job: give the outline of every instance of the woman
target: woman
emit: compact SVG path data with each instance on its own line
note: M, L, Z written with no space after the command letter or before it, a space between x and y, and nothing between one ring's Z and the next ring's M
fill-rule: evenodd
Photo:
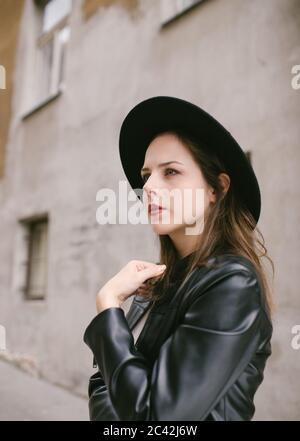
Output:
M263 378L264 367L271 351L273 301L260 258L267 257L273 266L256 225L260 216L261 202L258 182L248 159L238 144L227 130L211 116L193 103L175 97L159 96L142 101L131 110L123 122L119 141L121 161L130 184L141 200L141 186L149 208L149 218L160 241L160 264L139 260L131 261L101 288L96 298L97 314L86 329L84 340L93 352L98 371L90 378L89 387L90 420L174 420L251 420L255 412L254 395ZM121 306L131 295L135 296L126 317ZM145 321L140 334L133 335L135 327L143 317Z

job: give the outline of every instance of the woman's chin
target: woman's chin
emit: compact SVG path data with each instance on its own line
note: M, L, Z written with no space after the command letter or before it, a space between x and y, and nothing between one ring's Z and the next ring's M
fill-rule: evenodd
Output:
M170 224L156 223L152 223L151 225L153 232L159 235L165 235L173 233L173 232L179 228L182 228L182 226L178 225Z

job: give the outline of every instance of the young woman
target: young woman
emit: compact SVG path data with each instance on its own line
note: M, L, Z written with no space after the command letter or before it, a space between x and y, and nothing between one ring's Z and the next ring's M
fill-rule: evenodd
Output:
M160 243L160 260L158 264L141 260L132 260L101 288L96 297L97 313L85 331L84 341L92 350L97 371L89 380L89 408L91 420L174 420L251 420L255 412L254 395L263 379L266 360L271 355L272 317L274 305L261 258L266 257L274 267L265 247L263 237L257 227L261 206L260 191L255 174L245 153L227 130L211 116L193 103L174 97L158 96L142 101L129 112L122 124L119 141L121 161L127 178L141 200L141 187L149 213L149 219ZM127 316L121 306L126 299L135 295Z

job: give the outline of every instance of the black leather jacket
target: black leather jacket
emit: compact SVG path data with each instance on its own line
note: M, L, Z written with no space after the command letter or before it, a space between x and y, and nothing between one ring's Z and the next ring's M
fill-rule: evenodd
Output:
M131 330L153 302L136 295L126 316L123 309L118 307L107 308L94 317L85 331L83 339L92 351L99 369L90 378L88 387L90 420L113 421L123 421L140 420L144 421L209 420L251 420L255 411L254 394L263 380L266 361L271 354L272 323L263 300L261 282L251 262L244 257L226 253L211 258L210 262L217 263L219 268L196 267L183 286L171 285L162 303L154 305L135 345Z

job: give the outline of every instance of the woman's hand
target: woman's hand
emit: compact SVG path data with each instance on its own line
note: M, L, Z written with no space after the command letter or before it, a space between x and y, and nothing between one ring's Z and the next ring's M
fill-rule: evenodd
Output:
M144 282L148 279L162 275L166 267L165 265L159 265L150 262L137 260L132 260L122 268L120 272L118 273L103 286L96 296L96 305L98 313L110 307L121 307L121 304L128 298L135 293L138 288L142 285L145 286Z

